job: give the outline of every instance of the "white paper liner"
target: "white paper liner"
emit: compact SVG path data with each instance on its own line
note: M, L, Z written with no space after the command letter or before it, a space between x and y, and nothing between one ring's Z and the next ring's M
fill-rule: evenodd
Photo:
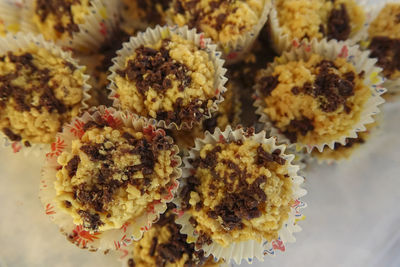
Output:
M252 29L241 36L235 41L231 41L226 44L218 44L219 48L223 53L223 57L228 65L234 64L242 60L251 49L254 42L257 38L261 30L265 24L268 18L272 5L272 0L265 0L261 14L257 23ZM170 25L175 25L171 19L167 15L167 23Z
M106 0L90 0L91 6L89 6L88 14L85 17L84 23L78 24L79 32L73 33L72 38L65 38L65 40L52 40L66 49L74 49L83 52L90 52L98 48L108 39L112 37L112 34L116 27L119 20L119 15L118 10L120 7L120 0L114 0L108 1ZM23 23L24 27L30 27L36 33L40 33L39 29L34 24L32 20L35 14L34 7L35 0L25 0L22 6L22 17L25 18Z
M271 44L273 48L278 54L282 54L284 52L289 50L293 47L298 47L310 44L310 41L306 39L302 40L295 38L290 37L289 35L285 33L280 25L277 10L273 3L270 13L269 21L270 25L270 32ZM352 32L350 38L343 42L350 46L357 44L362 38L362 28L356 32ZM359 3L358 3L362 9L364 7ZM312 41L317 39L313 38Z
M369 32L368 34L369 27L379 14L382 9L387 4L391 3L395 3L400 4L400 1L396 0L383 0L375 1L373 5L369 4L367 0L360 0L366 10L366 18L367 16L366 22L364 26L360 32L360 48L367 50L369 45ZM400 78L390 79L386 78L383 86L388 89L388 93L384 96L390 98L389 94L395 96L400 96Z
M374 122L373 116L380 112L378 106L385 102L381 95L387 91L383 86L384 78L380 75L382 69L375 65L377 60L369 58L369 52L365 51L361 51L357 45L353 46L349 46L343 42L338 42L334 40L328 41L324 40L318 41L314 39L308 44L304 44L287 52L284 52L278 63L275 61L269 65L267 69L262 71L264 75L268 75L272 74L275 67L291 61L302 60L306 61L313 54L318 54L329 60L334 60L338 57L344 58L355 67L356 73L365 72L364 77L364 83L371 91L371 96L365 104L358 123L354 125L353 129L346 135L341 136L338 140L333 140L329 143L313 144L308 144L296 143L297 145L307 149L308 154L315 148L321 152L326 145L333 150L335 143L339 143L345 146L346 138L357 138L357 132L361 132L366 130L365 125ZM260 117L260 122L265 123L267 128L271 130L271 136L276 136L279 143L283 143L290 144L289 139L273 126L268 116L264 111L266 104L264 100L258 84L254 85L255 95L255 100L254 105L257 109L256 112Z
M79 65L77 61L73 58L71 53L67 51L63 51L60 47L51 42L44 40L43 35L36 35L29 33L18 32L18 33L14 35L9 33L4 37L0 37L0 55L10 51L15 51L19 49L24 49L29 48L32 44L38 47L43 48L49 51L54 55L62 58L68 62L72 63L76 68L84 73L86 67ZM26 156L31 154L36 155L41 155L50 148L50 144L37 144L31 143L31 147L26 147L19 141L10 141L0 130L0 147L5 147L13 150L14 153L22 152ZM85 74L82 75L83 81L83 96L80 111L84 110L88 108L87 102L90 97L89 92L91 88L88 82L89 76Z
M196 33L196 29L189 30L187 26L182 27L170 26L166 26L162 27L158 25L154 28L149 28L144 32L140 32L136 37L131 37L130 41L123 44L123 48L117 52L117 57L112 60L115 64L110 68L111 74L107 77L110 81L109 89L111 90L109 97L113 102L113 106L118 109L122 108L117 91L117 87L115 83L116 71L119 69L124 69L126 58L132 55L138 46L157 43L160 39L164 39L168 37L172 34L176 34L185 39L190 40L194 43L201 49L206 52L213 63L215 71L214 78L214 87L216 90L216 99L213 104L204 114L204 119L210 118L212 114L218 110L218 104L224 100L223 95L226 91L225 84L228 79L224 76L227 70L223 67L224 61L221 57L221 52L216 51L216 45L212 44L211 39L205 38L203 33ZM153 118L149 118L151 122L160 127L171 129L191 129L195 123L188 124L185 122L179 125L173 122L168 124L163 120L157 120Z
M0 1L0 25L3 24L5 32L14 34L22 30L21 21L21 12L20 5L21 4L16 1L8 0L4 0Z
M115 229L98 232L93 232L85 231L82 225L74 225L72 216L61 210L55 200L56 194L54 183L56 180L56 174L60 165L57 162L57 158L63 151L70 150L72 140L79 138L84 134L83 125L87 122L101 119L106 121L112 127L117 127L121 125L132 128L136 130L149 130L165 133L162 129L157 129L152 125L146 119L131 113L124 113L111 108L107 108L103 106L91 109L80 117L73 119L71 123L64 126L63 131L57 135L57 140L51 146L51 151L46 154L46 162L42 170L42 178L40 184L40 189L39 196L45 209L45 213L50 216L51 220L59 226L62 233L73 243L81 248L94 251L99 250L103 251L112 250L117 250L128 245L133 241L141 238L143 233L151 228L153 222L159 220L159 215L167 209L166 203L171 202L179 185L177 180L181 175L181 159L178 155L179 149L176 145L172 146L175 153L171 156L171 164L175 167L171 177L173 184L169 189L167 194L162 195L162 201L155 201L148 205L148 211L133 222L127 222L119 229ZM173 143L172 139L168 137L168 142Z
M223 247L216 242L202 247L206 256L213 255L216 261L223 258L227 262L234 261L239 265L243 259L250 263L257 259L262 262L265 255L274 255L279 251L285 252L287 243L292 243L296 241L293 233L301 231L301 227L297 225L297 221L305 219L300 210L307 205L299 199L308 193L300 186L303 184L304 178L298 175L300 167L292 164L295 157L294 155L284 154L286 149L286 145L277 145L274 137L267 139L265 131L263 131L250 137L245 137L242 127L233 131L229 125L223 132L217 127L213 135L206 131L205 139L196 139L195 144L195 148L191 149L188 156L184 158L184 164L182 177L180 187L178 190L177 197L173 201L177 206L176 212L178 216L176 223L182 225L181 233L188 235L188 242L195 242L198 237L193 226L189 223L190 213L180 210L181 202L178 195L186 183L186 178L190 176L193 168L188 160L198 158L201 149L207 144L216 144L222 141L233 141L250 139L259 143L271 145L271 150L281 149L281 157L285 159L288 163L288 172L292 182L293 198L296 202L291 208L288 219L279 231L279 238L270 242L263 238L261 243L254 240L233 243L227 247Z

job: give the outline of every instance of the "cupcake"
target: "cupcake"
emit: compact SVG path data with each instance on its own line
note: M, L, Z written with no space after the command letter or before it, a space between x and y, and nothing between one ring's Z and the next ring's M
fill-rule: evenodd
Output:
M132 115L120 113L112 109L100 108L84 114L83 117L74 119L72 123L65 127L63 133L59 135L56 143L52 146L53 150L47 155L48 159L43 169L43 178L42 183L46 185L41 189L41 198L44 205L52 205L57 215L56 223L60 225L63 231L73 243L82 246L74 233L74 227L78 226L92 234L97 234L99 239L109 243L92 244L92 248L110 249L116 245L112 241L119 241L120 235L124 234L131 239L140 239L142 232L149 229L153 221L157 219L159 214L165 211L167 202L171 202L173 192L177 186L177 179L180 174L179 166L180 158L176 156L178 149L163 130L153 128L147 121Z
M90 51L94 48L99 48L104 41L108 39L113 31L118 18L117 11L119 5L119 1L90 0L79 1L67 0L57 1L53 0L49 1L43 0L31 0L25 2L24 11L24 16L28 22L35 25L37 32L42 34L46 40L54 41L64 46L82 51Z
M258 113L263 116L262 121L271 125L275 131L271 134L280 134L284 136L280 141L287 140L292 143L296 143L310 151L316 146L320 152L327 144L332 150L335 142L345 144L345 137L357 138L356 132L365 130L364 125L373 122L372 116L378 112L377 106L384 101L378 96L384 92L385 88L377 87L384 80L378 76L380 69L374 69L373 65L374 61L367 59L369 53L362 53L355 47L351 47L333 42L313 42L312 46L295 49L279 58L268 68L260 71L257 77L255 87L259 98L256 103L259 108ZM357 63L353 61L357 57Z
M111 68L112 74L108 77L111 81L111 87L112 92L110 96L114 101L114 106L124 109L157 121L158 125L162 125L168 128L189 129L205 118L209 118L211 113L217 110L217 104L223 101L221 94L225 92L223 85L227 79L223 77L225 71L222 67L222 62L215 53L212 46L207 44L205 39L195 33L195 29L188 32L187 28L162 28L158 26L154 29L150 29L134 38L124 45L124 49L118 51L118 57L114 60L115 65Z
M273 44L278 52L288 50L292 44L297 44L299 41L316 39L320 40L324 38L342 41L348 40L354 38L362 27L365 21L365 14L361 6L357 4L355 0L338 0L334 1L326 0L276 0L271 15L271 28Z
M306 192L298 186L304 180L297 175L298 167L291 164L294 156L285 154L285 146L276 146L274 138L266 139L263 131L256 135L251 128L245 132L241 129L234 131L229 127L223 133L218 128L213 135L206 133L206 138L196 143L196 147L190 151L190 156L186 158L182 183L175 202L179 206L178 213L181 217L176 221L183 226L182 233L188 234L188 242L194 242L197 249L201 249L217 258L222 258L228 261L233 258L238 264L243 259L252 259L260 256L266 244L271 244L278 239L283 242L294 239L289 237L292 232L288 228L294 227L292 219L293 206L298 198ZM283 238L282 231L287 234Z
M121 11L122 21L122 27L126 29L127 28L133 30L145 30L149 26L161 25L165 24L165 11L167 10L170 1L162 0L158 0L154 1L150 0L122 0L123 6Z
M211 118L203 120L203 122L199 125L194 127L190 130L175 130L171 131L172 136L179 147L184 150L188 150L194 146L195 139L198 138L203 139L205 131L214 132L215 128L217 127L224 130L228 125L235 127L239 124L240 119L239 117L241 110L241 104L238 98L238 91L237 84L231 80L226 83L227 90L224 96L224 101L220 104L219 109Z
M215 1L203 0L199 1L179 0L173 0L167 14L167 16L171 23L181 26L187 25L191 28L196 28L200 31L205 33L205 36L210 38L221 47L228 62L234 62L240 59L239 54L243 54L248 51L267 19L271 4L271 0L252 0L230 1Z
M83 69L72 59L68 53L63 52L52 44L45 42L42 38L29 35L18 34L14 37L10 35L0 40L1 47L0 52L0 66L1 74L0 85L1 89L0 108L0 128L2 132L11 142L19 142L28 147L34 144L49 144L55 141L56 134L61 128L63 124L78 114L81 109L86 107L85 101L90 97L86 93L90 87L86 84L87 76L83 73Z
M186 243L187 236L180 233L181 226L175 223L176 216L173 212L174 206L172 202L165 214L162 214L159 219L148 232L144 233L143 238L138 241L133 243L129 248L129 254L124 258L127 258L124 266L131 267L162 266L168 267L172 266L179 267L193 266L216 267L221 265L213 261L212 257L205 257L203 251L196 251L193 244Z
M377 15L370 24L368 30L369 39L367 43L367 47L371 52L371 57L378 59L377 65L383 68L383 74L388 80L385 84L388 88L390 93L394 93L399 91L400 67L399 63L400 53L400 23L397 15L400 13L400 3L387 3L382 7Z

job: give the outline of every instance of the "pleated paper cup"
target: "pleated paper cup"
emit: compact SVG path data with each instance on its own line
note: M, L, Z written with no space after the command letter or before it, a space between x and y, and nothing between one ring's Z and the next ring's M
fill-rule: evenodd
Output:
M120 0L114 0L110 1L104 0L90 0L90 4L88 12L85 16L83 23L78 24L79 32L73 33L72 38L65 38L61 40L52 40L65 49L70 49L88 53L100 48L103 43L112 37L112 34L115 30L119 21L119 16ZM22 12L24 20L24 27L29 26L37 33L40 33L39 29L35 25L34 27L33 19L35 12L34 6L35 2L34 0L25 0L22 6Z
M273 3L271 10L269 20L270 35L271 41L272 46L277 53L281 54L286 51L288 51L294 47L298 47L310 45L310 41L306 39L302 40L295 38L291 37L289 34L285 33L283 29L280 25L277 8ZM363 26L361 29L357 31L352 33L348 39L344 41L347 45L354 45L358 43L362 39L363 33ZM362 9L364 6L360 3L358 3ZM315 37L311 41L317 40ZM322 39L326 41L326 38Z
M57 179L56 175L60 167L57 161L58 156L64 152L71 150L72 141L79 139L84 134L83 125L90 121L107 123L111 127L116 128L124 126L139 131L160 133L165 136L165 131L157 128L144 118L131 113L125 113L101 106L96 108L91 109L80 117L73 119L71 123L64 126L63 131L57 135L57 140L51 146L51 151L46 154L46 161L42 171L39 196L46 213L51 219L56 224L60 227L60 231L66 236L68 240L80 248L92 251L100 250L106 252L109 250L118 250L129 245L132 241L141 239L143 233L151 228L153 222L158 220L160 214L164 213L167 207L167 203L171 202L179 185L177 180L181 175L181 159L178 155L179 149L176 145L172 146L173 154L171 154L171 166L175 169L171 175L171 185L166 193L161 194L161 201L156 200L148 204L147 211L139 217L134 220L125 222L121 228L102 231L88 231L81 225L74 224L72 216L62 210L56 200L56 191L54 184ZM172 138L167 137L167 141L171 144L173 144Z
M21 8L22 4L20 2L11 0L4 0L0 1L0 36L8 33L15 34L20 31L22 31L22 23L23 19L21 15Z
M263 237L261 242L253 240L232 243L225 247L215 242L210 245L203 245L201 249L203 249L206 256L213 255L216 261L223 259L227 262L234 261L239 264L244 260L251 264L256 259L263 261L265 255L275 255L279 251L284 252L288 243L292 243L296 241L294 233L301 231L301 227L296 223L304 218L301 209L306 207L306 204L299 199L308 193L302 186L304 178L298 175L300 167L292 164L295 157L295 155L285 154L286 145L276 145L276 138L266 138L266 134L264 131L249 137L241 127L235 130L228 126L223 133L218 127L213 134L207 132L204 139L196 139L196 146L189 151L189 156L185 157L182 177L180 187L174 202L177 206L176 212L178 216L176 223L182 225L181 233L188 235L188 242L196 242L199 235L189 221L191 216L189 211L183 211L181 208L181 200L179 196L186 183L186 179L192 175L193 166L188 161L199 157L201 149L208 144L213 144L229 142L234 142L240 140L252 140L260 144L266 144L270 146L272 150L281 149L280 156L288 162L288 170L289 176L292 182L292 196L294 203L291 208L287 219L278 233L279 237L277 239L268 241Z
M385 102L381 95L387 91L383 85L384 79L381 75L381 68L376 66L376 59L369 58L369 52L361 51L358 46L349 46L343 42L338 42L333 40L329 41L323 40L321 41L313 40L310 44L304 44L285 53L279 58L279 62L275 61L269 65L267 69L260 71L264 75L272 75L275 67L293 61L308 60L312 54L316 54L320 55L325 59L334 61L337 57L345 58L347 62L351 64L355 67L356 73L360 73L364 70L364 85L368 87L371 92L371 96L364 105L359 121L353 127L348 134L327 143L321 143L305 144L298 142L296 143L299 149L304 148L309 153L315 148L321 152L326 145L333 150L335 143L339 143L345 146L346 138L356 138L358 133L366 130L365 125L374 122L373 116L380 112L379 106ZM257 83L254 87L255 92L255 99L254 106L257 108L256 112L260 117L260 122L264 123L267 129L271 130L270 135L278 137L278 142L289 144L291 143L287 137L278 129L274 126L269 117L263 110L267 107L259 86Z
M122 107L117 90L118 90L115 80L117 75L116 71L119 69L124 69L125 62L128 57L132 56L137 47L155 44L160 40L167 38L174 34L178 35L183 38L191 41L200 49L207 53L214 66L215 71L214 76L215 100L210 108L204 111L203 115L203 119L211 118L212 114L218 111L218 106L224 99L223 95L226 91L225 84L227 80L225 76L226 70L223 66L224 62L221 58L221 53L216 50L216 45L212 44L211 39L205 38L203 33L196 33L196 29L189 30L187 26L183 27L172 27L166 26L162 27L158 25L154 28L149 28L144 32L139 33L136 37L131 37L130 41L123 44L123 48L117 52L117 57L113 59L114 65L110 68L111 74L108 78L111 82L109 88L111 91L109 97L113 102L113 106L118 109L122 109ZM184 129L192 129L195 124L194 122L188 123L184 122L180 124L176 124L175 122L168 123L163 120L158 120L148 117L150 121L159 127L162 127L168 129L175 129L179 130Z
M32 45L41 48L45 49L55 56L59 57L72 64L78 70L82 71L83 74L86 69L87 68L81 65L73 58L71 53L63 50L52 42L44 40L43 35L36 35L29 33L20 32L14 35L9 33L4 37L0 37L0 54L5 54L10 51L17 51L20 49L26 49L31 47ZM41 155L49 149L50 149L50 144L38 144L30 143L29 147L24 144L24 142L29 140L16 141L12 141L1 132L0 133L0 144L8 149L12 149L14 153L22 152L26 155L30 155L32 153L35 155ZM90 98L89 91L91 87L88 82L89 76L85 74L82 75L83 85L82 89L83 95L80 111L86 110L88 107L87 102Z

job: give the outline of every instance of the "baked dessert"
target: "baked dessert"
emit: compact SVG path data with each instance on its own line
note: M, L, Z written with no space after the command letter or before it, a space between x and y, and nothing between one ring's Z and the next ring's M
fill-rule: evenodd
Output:
M218 251L214 244L224 249L239 243L254 240L262 245L262 240L271 242L279 237L279 232L284 226L288 219L297 194L297 188L293 180L296 174L291 165L291 157L284 154L284 146L276 147L273 138L263 141L259 140L260 135L264 140L266 132L261 132L259 137L254 136L254 129L250 129L245 132L228 130L221 134L215 133L216 142L205 142L211 138L203 140L203 144L192 150L185 166L183 184L176 201L196 234L193 238L197 248L212 247ZM243 255L236 255L240 257L246 257Z
M90 121L81 126L84 132L80 138L72 140L71 149L63 152L56 160L60 166L55 183L56 195L56 201L61 209L73 217L74 224L83 226L88 231L103 231L120 228L127 222L133 222L148 212L148 207L155 202L163 201L162 197L175 182L173 178L175 167L171 158L176 152L172 142L160 131L155 132L144 129L138 130L121 125L113 127L106 122L96 121Z
M186 242L187 236L180 233L181 226L175 223L175 218L176 216L173 211L174 204L169 204L168 210L163 214L160 217L159 221L154 224L150 230L145 233L142 239L137 242L134 242L129 248L129 253L126 266L131 267L163 266L168 267L192 267L197 266L212 267L216 267L221 264L214 262L212 257L205 257L204 252L195 250L194 245Z
M86 80L82 68L77 66L75 62L55 54L50 50L37 46L33 42L29 48L10 50L0 56L0 91L1 95L0 102L0 130L12 141L20 141L26 146L33 144L48 144L54 141L56 133L60 130L63 124L79 113L80 109L84 107Z
M326 144L330 144L334 141L340 140L342 136L347 136L361 120L361 116L367 102L372 96L370 88L364 82L365 71L357 72L355 67L343 57L338 57L334 60L329 60L318 54L312 53L307 59L290 61L280 64L280 57L275 60L276 64L271 71L261 70L257 78L257 87L264 105L263 111L269 118L273 126L286 136L292 143L299 143L309 147L320 146Z
M269 4L270 0L251 0L229 1L216 1L202 0L198 1L180 0L173 0L170 8L167 12L167 17L175 24L179 26L187 25L191 28L196 28L200 31L205 33L206 37L211 38L215 43L219 44L223 47L227 47L230 43L236 43L239 39L244 37L247 33L252 32L262 18L262 16L265 5Z
M210 117L210 111L216 110L216 103L221 102L220 95L226 89L222 86L225 82L221 66L222 62L217 61L213 51L203 41L201 45L195 42L195 33L184 28L172 29L159 27L154 30L150 29L136 39L131 39L130 43L125 46L124 51L119 51L120 55L112 69L113 74L109 78L112 82L111 87L113 91L110 97L114 99L114 105L119 105L122 109L131 111L142 116L162 122L167 128L188 129L192 128L194 124L198 124L203 118Z

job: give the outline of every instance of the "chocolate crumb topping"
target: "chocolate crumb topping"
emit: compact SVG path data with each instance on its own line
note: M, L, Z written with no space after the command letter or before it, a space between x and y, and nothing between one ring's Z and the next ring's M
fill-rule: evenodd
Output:
M94 231L98 230L99 226L103 225L104 224L100 219L100 218L99 214L95 213L96 214L92 214L88 211L80 210L78 212L81 217L83 221L83 224L85 228L90 229Z
M295 119L291 121L288 128L284 133L287 138L293 143L297 142L297 133L299 133L304 136L310 131L314 131L313 121L312 121L306 117L304 117L300 120Z
M7 128L3 128L3 133L12 141L17 141L17 142L22 140L21 136L17 134L14 133L11 129Z
M392 39L388 37L382 36L378 36L373 38L372 39L369 48L371 51L370 57L378 59L377 65L382 68L384 73L385 77L389 77L395 72L400 70L400 39Z
M66 167L65 167L68 173L69 177L73 177L76 173L78 166L80 162L81 161L79 156L77 155L76 155L67 163Z
M267 77L263 77L259 82L261 87L261 93L265 96L269 96L271 93L277 86L279 82L279 81L277 76L265 76Z
M196 241L195 245L198 249L202 247L204 244L208 245L212 244L212 240L211 237L202 231L200 231L198 238Z
M142 95L151 88L159 92L165 91L170 88L172 88L172 83L170 75L174 75L179 82L179 88L182 92L191 82L191 78L188 74L189 68L185 65L179 62L174 61L170 56L167 46L170 41L168 38L162 41L162 46L158 51L152 48L141 46L135 50L136 58L128 61L127 66L124 70L117 70L117 74L128 79L130 81L135 82L137 89Z
M133 259L131 257L128 261L128 267L135 267L136 264L135 263Z
M339 9L334 9L332 10L328 20L328 32L327 34L328 40L335 39L341 41L347 40L349 38L351 31L350 18L346 8L345 4L341 4Z
M280 152L282 152L278 149L276 150L271 154L269 153L263 149L262 145L260 145L257 149L257 159L256 161L258 165L264 165L271 162L274 162L280 165L284 165L286 162L286 160L280 157Z
M71 202L67 201L64 201L64 204L66 208L70 208L72 206Z
M334 150L339 149L341 147L350 148L354 146L356 144L361 144L365 143L365 141L362 137L359 137L355 138L346 138L346 141L345 139L346 144L344 145L339 144L341 143L335 143L334 148Z
M50 0L52 1L44 0L37 0L36 3L35 12L39 17L43 24L50 14L55 15L52 17L58 21L53 28L60 33L68 32L69 36L76 32L79 32L79 27L74 21L71 7L75 4L80 4L80 0L65 1L59 0ZM63 23L63 16L67 16L70 18L70 22L64 26Z
M156 249L158 241L158 238L157 237L153 237L152 242L149 253L151 255L149 256L154 256Z

